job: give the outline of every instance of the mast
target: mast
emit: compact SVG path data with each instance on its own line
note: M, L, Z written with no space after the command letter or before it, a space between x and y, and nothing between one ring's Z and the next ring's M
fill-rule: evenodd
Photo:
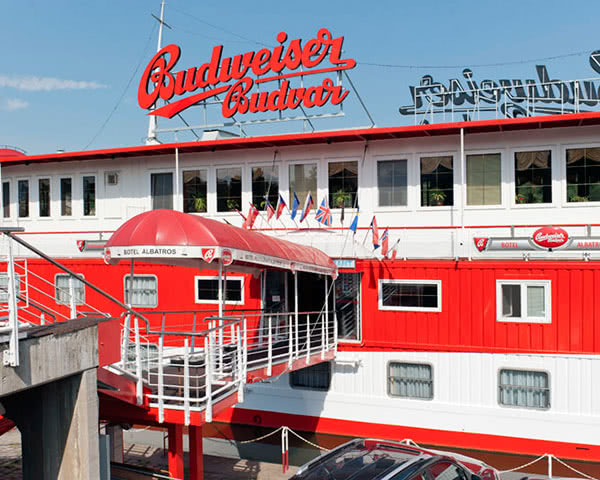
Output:
M146 142L147 145L152 144L156 144L160 143L156 136L156 132L158 124L158 120L157 116L153 115L149 115L149 119L148 132ZM157 49L157 53L162 47L162 36L164 21L164 14L165 0L161 0L161 5L160 18L158 19L159 23L158 38ZM152 111L156 108L156 103L149 109ZM153 15L151 15L155 18L157 18Z

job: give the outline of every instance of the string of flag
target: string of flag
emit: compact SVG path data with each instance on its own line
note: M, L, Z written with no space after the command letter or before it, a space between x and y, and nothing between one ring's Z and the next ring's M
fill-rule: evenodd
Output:
M275 207L265 198L265 208L266 222L269 226L274 217L279 222L284 210L288 210L291 218L297 226L296 216L300 224L306 220L308 225L308 216L314 205L314 201L311 191L306 196L304 204L301 208L297 192L293 192L291 210L280 192ZM389 248L389 229L385 228L380 236L376 216L374 215L363 240L363 245L370 233L374 252L378 250L382 257L395 260L400 238ZM316 210L315 219L318 224L327 227L333 227L333 217L327 196L325 196ZM260 213L259 209L250 202L247 216L237 209L234 210L243 218L242 228L252 229ZM359 209L357 208L354 216L348 228L355 236L358 228ZM340 220L343 226L344 220L344 209L342 205L341 209Z

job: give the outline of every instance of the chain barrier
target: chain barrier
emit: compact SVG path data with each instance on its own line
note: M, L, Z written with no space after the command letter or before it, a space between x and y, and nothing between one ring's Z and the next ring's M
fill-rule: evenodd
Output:
M324 452L328 452L332 450L319 445L308 440L286 426L282 426L271 432L256 438L239 442L242 444L257 442L272 436L281 431L282 464L283 474L289 470L289 432L293 435L307 444ZM576 469L552 454L546 453L525 464L510 469L497 471L501 474L513 472L526 468L544 459L548 459L548 478L552 480L552 460L554 460L575 473L589 480L600 480ZM423 448L411 439L407 438L398 442L406 445L421 448Z

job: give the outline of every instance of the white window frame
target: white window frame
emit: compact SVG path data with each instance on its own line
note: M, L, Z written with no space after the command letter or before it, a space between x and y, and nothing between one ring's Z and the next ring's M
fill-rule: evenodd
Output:
M427 312L442 312L442 280L403 279L401 280L393 279L379 279L378 292L378 309L384 311L388 310L391 311L404 311ZM383 284L418 284L435 285L437 286L438 300L438 307L434 308L420 307L385 306L383 304Z
M389 398L397 399L423 401L432 401L435 397L435 374L434 367L432 363L407 360L391 360L387 362L386 369L386 376L387 394ZM392 364L401 364L415 366L426 366L430 367L431 377L431 397L423 398L425 397L408 396L396 395L391 393L390 377L390 368Z
M57 305L70 305L70 302L63 302L59 301L57 293L58 288L57 287L57 281L58 277L70 277L70 275L57 273L54 277L54 299ZM75 305L86 305L86 285L82 283L83 287L83 300L81 303L76 301ZM76 273L77 277L85 279L84 274ZM76 299L78 297L75 295ZM76 288L74 285L74 289Z
M57 217L65 219L71 219L75 217L75 192L76 186L73 175L59 175L57 182L57 194L58 204ZM71 179L71 215L63 215L62 210L62 186L61 184L63 179Z
M344 163L357 162L357 188L356 195L357 203L360 207L360 197L362 173L361 158L354 156L344 156L342 157L329 157L325 159L325 164L324 173L326 182L325 187L325 196L329 199L330 192L329 191L329 165L332 163ZM353 205L349 207L345 207L345 212L355 212L357 209ZM323 199L321 195L317 202L317 197L314 198L317 209ZM332 212L341 212L341 208L339 208L329 205ZM318 180L317 182L317 190L320 194L318 187ZM318 179L318 173L316 178Z
M510 208L521 209L552 208L560 204L559 198L561 190L560 177L560 172L561 154L555 145L550 145L546 144L544 145L522 147L514 147L507 152L508 162L510 163L509 176L510 192L513 194L508 196L510 200L509 205ZM518 204L515 199L516 193L516 175L514 161L517 153L534 152L537 151L550 151L551 157L551 176L552 200L550 203L532 204Z
M180 168L180 193L178 201L178 208L180 202L180 208L176 209L184 213L184 204L185 200L184 195L184 173L192 171L202 171L206 173L206 212L187 212L194 215L206 215L210 213L209 207L210 185L210 170L208 166L194 167L190 167ZM174 196L176 196L176 192L174 192ZM216 176L215 181L216 183Z
M505 166L507 155L506 148L495 148L497 149L474 150L464 152L464 185L462 185L462 199L464 199L464 210L480 210L505 209L511 204L506 200L510 195L509 188L515 186L509 183L510 168ZM468 171L468 156L475 155L491 155L493 154L499 154L501 171L500 182L501 203L497 204L483 205L468 205L468 191L467 187ZM460 189L457 193L455 189L455 193L461 194ZM455 208L457 206L455 201Z
M148 169L146 173L147 197L147 210L153 210L152 185L152 174L165 174L170 173L172 176L172 198L173 210L175 210L177 205L177 193L175 188L177 179L176 178L176 172L172 169L164 169L158 168L154 169Z
M43 175L41 176L37 176L35 180L36 194L36 202L35 202L37 206L36 211L36 216L39 221L48 221L52 219L54 215L53 194L54 193L52 177L48 175ZM40 180L49 180L49 211L50 215L41 217L40 212L40 191L39 184Z
M496 281L496 310L497 312L496 321L506 323L533 323L548 324L552 323L551 306L551 280L522 280L500 279ZM502 285L520 285L521 289L521 317L504 317L502 314ZM527 286L540 286L544 287L544 295L545 317L527 317Z
M99 185L98 174L95 172L85 172L80 175L81 201L81 219L95 219L99 216L98 213L98 201ZM94 177L95 193L94 201L95 203L95 215L85 215L85 209L84 186L83 182L85 177Z
M213 167L214 205L214 211L209 212L221 216L232 216L240 218L237 212L228 210L224 211L218 211L218 170L239 168L241 172L241 202L240 211L244 212L245 206L251 199L251 192L249 197L246 190L247 186L247 181L246 177L248 169L246 163L235 163L233 164L219 164ZM210 191L210 182L207 186L207 199Z
M159 296L158 279L156 275L150 274L138 274L134 273L133 277L143 278L154 278L156 281L156 299L153 305L143 305L131 304L132 307L143 308L153 308L157 307L159 300ZM130 273L124 275L123 280L123 298L125 303L127 303L126 292L127 286L127 282L130 276Z
M285 165L287 184L287 191L284 192L281 186L281 180L280 183L280 192L288 205L287 206L291 212L293 203L293 199L292 195L294 192L291 188L290 171L290 167L301 165L316 165L317 170L316 181L316 188L314 192L312 191L314 204L312 210L316 211L318 207L317 201L318 195L323 192L319 188L322 181L320 178L323 170L321 159L317 158L309 158L307 159L299 159L287 162ZM305 202L300 201L299 212L301 212ZM328 195L328 181L324 190ZM286 196L282 195L286 192Z
M560 182L561 186L560 193L560 201L559 203L562 207L571 208L599 207L600 201L576 202L569 202L567 196L568 191L567 172L567 151L573 149L583 149L600 148L600 144L596 143L576 143L572 144L562 144L560 160L561 161L560 170L562 177Z
M504 366L497 369L497 399L498 405L503 408L547 411L552 408L552 377L551 372L543 369L539 369L533 370L520 367L512 367ZM522 405L510 405L501 402L501 389L504 384L501 383L502 371L518 371L528 373L543 373L547 375L548 383L548 388L549 398L547 407L538 407Z
M460 197L461 192L460 161L460 154L455 151L446 151L444 152L420 152L414 156L415 170L415 188L417 197L416 202L416 211L450 211L460 207L461 198ZM452 157L453 185L453 205L437 206L424 206L421 204L422 200L421 171L421 159L429 157L443 157L445 156ZM465 196L466 194L466 175L465 177ZM466 164L466 152L465 154L465 166ZM466 195L465 202L466 204Z
M374 169L372 173L374 179L375 191L375 196L372 201L375 212L408 211L414 209L411 200L412 189L415 188L411 183L412 175L412 164L414 160L414 155L410 153L399 154L391 156L376 156L374 164ZM379 205L378 163L386 161L406 161L407 169L407 183L406 187L407 191L406 205L386 206Z
M1 200L2 204L2 212L0 212L2 215L2 219L9 219L13 218L12 197L12 193L13 195L15 189L14 187L14 183L11 178L2 178L0 185L0 193L2 196ZM8 210L9 214L6 218L4 215L4 206L5 208L3 193L3 184L8 182L9 186L8 205Z
M207 304L218 305L220 301L216 300L207 300L199 299L198 294L198 280L217 280L218 282L219 276L194 276L194 300L196 304ZM245 278L242 276L228 276L226 281L240 281L240 295L241 301L224 300L226 305L243 305L245 302Z
M21 289L22 282L24 278L22 274L15 273L15 290L17 294L21 294L24 290ZM0 304L4 304L8 303L8 289L5 291L0 291ZM9 273L5 272L0 273L0 278L5 278L8 280L8 274ZM4 300L3 296L6 296L6 300ZM6 286L8 288L8 281Z
M15 179L15 185L16 203L15 201L16 209L16 217L19 221L24 220L26 221L32 219L33 208L32 205L32 181L31 177L19 177ZM20 202L19 195L19 183L22 181L27 181L28 187L28 216L20 216L19 211Z

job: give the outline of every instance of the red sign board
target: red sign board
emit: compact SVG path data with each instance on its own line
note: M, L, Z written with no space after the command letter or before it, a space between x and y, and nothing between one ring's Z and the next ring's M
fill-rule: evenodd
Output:
M556 248L565 244L569 238L568 233L564 229L557 227L542 227L534 232L533 237L533 242L537 245L546 248Z
M233 256L231 251L229 250L223 250L222 255L222 261L224 266L227 266L232 264L233 262Z
M281 31L276 38L278 45L271 49L266 48L229 57L222 57L223 45L214 46L210 61L196 67L173 71L181 55L181 48L174 44L166 46L156 53L145 69L138 88L138 104L145 109L151 108L159 98L170 103L149 112L149 114L170 118L198 102L223 94L222 115L227 118L240 114L273 111L281 111L303 107L308 108L328 104L339 105L349 93L330 78L324 78L319 86L292 88L289 80L295 77L334 72L355 68L355 59L341 59L344 37L333 38L329 29L321 28L315 38L309 40L303 45L301 39L290 40L286 48L287 34ZM266 89L252 92L253 85L277 81L278 88L270 91ZM326 58L331 67L317 68ZM201 88L201 93L191 94Z
M475 245L477 249L481 252L481 251L485 250L487 244L489 239L484 237L475 237L474 240Z
M208 263L211 263L214 258L215 254L215 249L213 248L202 248L202 252L201 250L203 260Z

